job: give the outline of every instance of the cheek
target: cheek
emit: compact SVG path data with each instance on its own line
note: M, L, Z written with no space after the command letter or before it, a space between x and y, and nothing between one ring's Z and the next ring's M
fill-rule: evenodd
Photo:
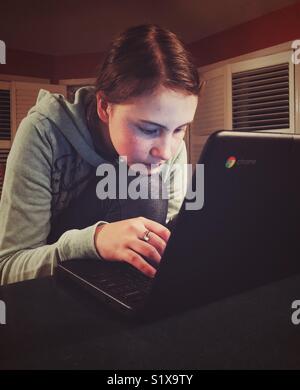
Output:
M146 155L148 151L147 152L148 143L136 136L130 131L124 131L123 133L119 134L119 136L115 139L114 144L115 148L119 155L127 156L127 157L130 162L134 161L138 162Z
M114 147L119 155L127 155L130 151L131 146L133 142L132 141L132 133L120 122L116 122L112 124L110 135L111 141Z
M147 157L150 151L151 147L151 142L146 142L148 141L139 137L132 137L129 143L128 148L132 157L136 162L140 162L144 161Z

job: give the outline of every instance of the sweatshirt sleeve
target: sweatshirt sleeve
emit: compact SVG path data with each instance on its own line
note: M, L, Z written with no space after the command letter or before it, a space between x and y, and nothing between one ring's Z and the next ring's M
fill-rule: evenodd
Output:
M5 177L0 205L0 284L6 284L53 274L57 262L80 257L99 258L94 243L94 236L95 230L99 223L81 230L70 230L64 233L56 243L47 246L47 238L50 232L51 208L52 195L51 190L51 174L52 154L51 143L46 134L42 134L35 124L31 116L24 118L19 127L11 150L8 157Z

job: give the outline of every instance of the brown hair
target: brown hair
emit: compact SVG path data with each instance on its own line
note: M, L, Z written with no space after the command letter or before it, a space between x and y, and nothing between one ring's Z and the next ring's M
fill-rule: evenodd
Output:
M88 112L88 117L96 113L96 94L101 91L102 96L106 102L119 104L129 99L153 92L157 87L161 86L178 91L198 96L200 89L200 84L198 72L193 60L183 44L175 34L166 29L154 24L146 24L129 28L115 39L111 44L102 64L99 68L98 76L94 85L93 97L91 96Z

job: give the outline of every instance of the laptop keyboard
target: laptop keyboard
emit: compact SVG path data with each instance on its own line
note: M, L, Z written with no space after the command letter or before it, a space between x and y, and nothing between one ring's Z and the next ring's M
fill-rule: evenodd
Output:
M93 284L114 297L130 306L135 306L142 303L148 294L152 283L152 279L148 278L142 274L138 270L137 273L134 269L130 269L124 270L114 270L114 272L105 272L99 276L94 277L92 281Z
M79 277L120 301L131 307L136 307L142 305L150 291L153 279L146 276L128 264L126 263L103 262L86 260L72 260L63 264L63 266Z

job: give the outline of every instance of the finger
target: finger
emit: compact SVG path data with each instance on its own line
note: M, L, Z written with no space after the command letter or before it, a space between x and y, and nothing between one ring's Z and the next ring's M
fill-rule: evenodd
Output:
M152 278L155 276L156 272L155 268L153 267L146 261L137 253L134 251L130 249L128 249L123 257L123 260L132 265L132 266L140 271L147 276Z
M152 231L148 234L149 241L148 239L147 244L151 244L157 250L160 255L161 256L162 256L165 250L166 246L166 242L160 237ZM143 242L143 237L139 240Z
M151 244L143 241L141 240L133 240L129 247L137 253L152 260L156 263L159 263L161 259L161 256L157 249Z
M167 242L171 234L170 230L164 226L157 222L143 217L141 217L142 220L146 228L147 229L154 233L158 236L162 238L165 242Z

